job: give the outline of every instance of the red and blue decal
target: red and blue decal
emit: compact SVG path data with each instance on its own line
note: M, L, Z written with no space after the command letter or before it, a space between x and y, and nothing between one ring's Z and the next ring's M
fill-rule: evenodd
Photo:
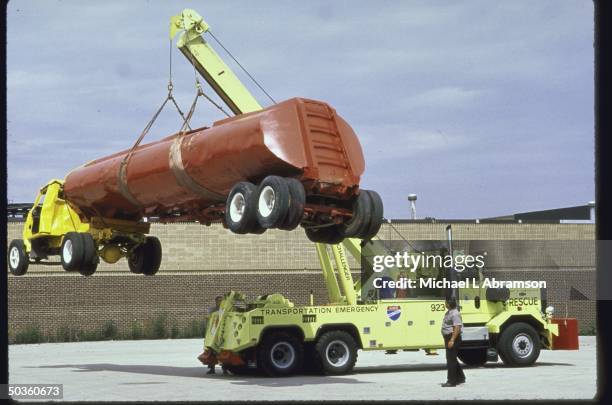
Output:
M400 319L399 318L401 314L401 310L400 306L388 306L387 309L387 315L389 318L390 319L394 321L398 319Z

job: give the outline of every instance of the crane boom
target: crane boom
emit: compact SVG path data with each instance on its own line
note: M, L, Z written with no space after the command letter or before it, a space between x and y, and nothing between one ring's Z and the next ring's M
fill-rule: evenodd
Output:
M170 39L174 38L179 31L183 31L177 42L177 46L192 64L235 115L261 110L263 108L228 66L202 36L206 32L211 28L198 13L191 9L185 9L181 14L172 17L170 23Z
M181 14L171 17L170 26L170 39L173 39L179 31L183 31L177 42L177 46L195 68L231 110L236 115L264 109L255 98L210 45L205 41L202 35L208 31L210 27L199 13L191 9L184 9ZM331 245L331 257L326 244L316 243L316 248L328 292L330 303L355 305L360 296L361 280L354 283L346 255L347 250L359 263L362 259L361 252L366 257L375 255L374 244L370 243L362 244L360 239L347 238L342 243Z

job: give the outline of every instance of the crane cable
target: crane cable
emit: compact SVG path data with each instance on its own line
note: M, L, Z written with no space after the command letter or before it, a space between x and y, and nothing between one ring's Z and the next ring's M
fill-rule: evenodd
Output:
M166 98L143 129L140 135L122 161L120 167L126 166L134 151L148 133L168 102L168 101L172 101L172 102L183 121L181 129L186 128L190 130L189 121L185 116L174 97L173 93L172 70L172 40L170 40L169 55L169 75L167 88L168 92Z
M215 36L209 28L208 32L211 36L219 45L234 61L241 69L266 96L275 104L278 104L275 100L263 87L243 66L233 55Z
M194 72L196 89L196 94L186 117L175 100L173 93L172 70L172 46L173 42L170 38L169 47L169 76L167 88L168 93L164 101L154 114L128 152L121 161L119 168L119 181L120 185L124 185L125 191L129 196L132 203L137 203L136 199L131 196L127 187L127 166L135 150L140 144L151 128L168 102L172 102L183 121L178 136L182 137L186 132L191 130L190 122L194 114L198 99L201 95L203 97L228 117L232 116L203 91L195 65L195 62L192 54L188 52ZM270 95L218 39L214 36L212 32L208 31L212 37L236 63L244 72L275 105L277 103Z

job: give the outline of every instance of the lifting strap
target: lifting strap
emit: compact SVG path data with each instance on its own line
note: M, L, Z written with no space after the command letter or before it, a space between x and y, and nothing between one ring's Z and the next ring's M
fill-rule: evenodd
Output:
M169 78L167 87L168 93L164 101L147 124L136 141L120 163L118 174L118 188L123 197L127 199L129 202L138 207L142 207L142 205L130 192L127 182L127 168L130 160L135 150L140 144L168 102L169 101L173 101L172 102L183 121L182 128L189 128L189 122L180 108L173 95L172 70L172 40L169 41Z
M169 165L173 173L178 184L184 188L201 197L209 200L218 201L223 201L225 197L204 187L197 182L187 173L183 164L182 155L182 145L188 127L188 123L192 117L199 97L203 96L210 100L203 92L198 80L197 85L197 92L186 118L185 122L179 133L175 138L169 150Z
M130 193L127 183L127 168L130 160L134 152L147 134L154 123L168 102L171 100L176 109L183 120L182 128L191 129L189 126L189 122L184 115L177 103L172 93L173 87L171 79L168 84L168 95L164 101L147 124L136 141L126 155L125 155L120 164L118 176L118 188L123 197L127 199L131 203L136 206L140 207L143 205Z
M138 207L142 207L142 205L129 190L127 178L127 170L129 162L133 154L144 138L168 102L172 101L183 122L178 134L170 147L170 160L169 165L179 185L196 194L204 198L223 201L226 198L222 195L207 189L198 183L186 173L182 160L181 148L184 137L187 131L191 131L190 122L196 107L198 98L202 96L227 116L230 116L223 108L203 92L197 74L193 60L192 65L194 68L196 87L197 92L186 117L181 110L173 95L172 70L172 40L170 40L168 94L164 101L147 124L134 144L122 160L119 167L118 176L118 188L123 197L127 199L130 203Z

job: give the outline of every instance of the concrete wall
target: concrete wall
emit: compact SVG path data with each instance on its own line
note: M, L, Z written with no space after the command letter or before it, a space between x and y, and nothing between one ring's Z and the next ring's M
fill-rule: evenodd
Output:
M37 325L44 331L50 332L73 324L92 331L111 319L124 331L133 323L165 312L171 323L182 326L201 318L217 294L233 290L242 291L250 297L271 292L281 292L298 304L305 304L312 289L317 303L323 303L326 296L314 247L300 229L291 232L269 231L261 235L234 235L218 224L208 227L191 223L165 224L152 224L151 233L159 237L162 243L164 254L160 271L154 278L130 274L124 259L113 265L102 263L94 276L87 277L66 273L58 266L30 266L27 275L20 277L9 276L9 332L11 336L29 326ZM511 223L479 224L453 223L454 239L515 240L514 245L489 243L491 261L488 266L490 274L501 279L522 274L528 279L543 279L549 283L548 299L557 309L557 314L578 317L581 329L591 327L595 320L594 288L595 284L595 270L593 242L594 236L594 224L515 224ZM383 239L432 240L445 239L445 223L403 223L391 225L385 224L378 235ZM22 222L8 223L8 241L20 237ZM575 288L589 299L569 301L571 287ZM547 244L547 240L565 241L560 245ZM351 260L351 265L358 271L355 261Z

